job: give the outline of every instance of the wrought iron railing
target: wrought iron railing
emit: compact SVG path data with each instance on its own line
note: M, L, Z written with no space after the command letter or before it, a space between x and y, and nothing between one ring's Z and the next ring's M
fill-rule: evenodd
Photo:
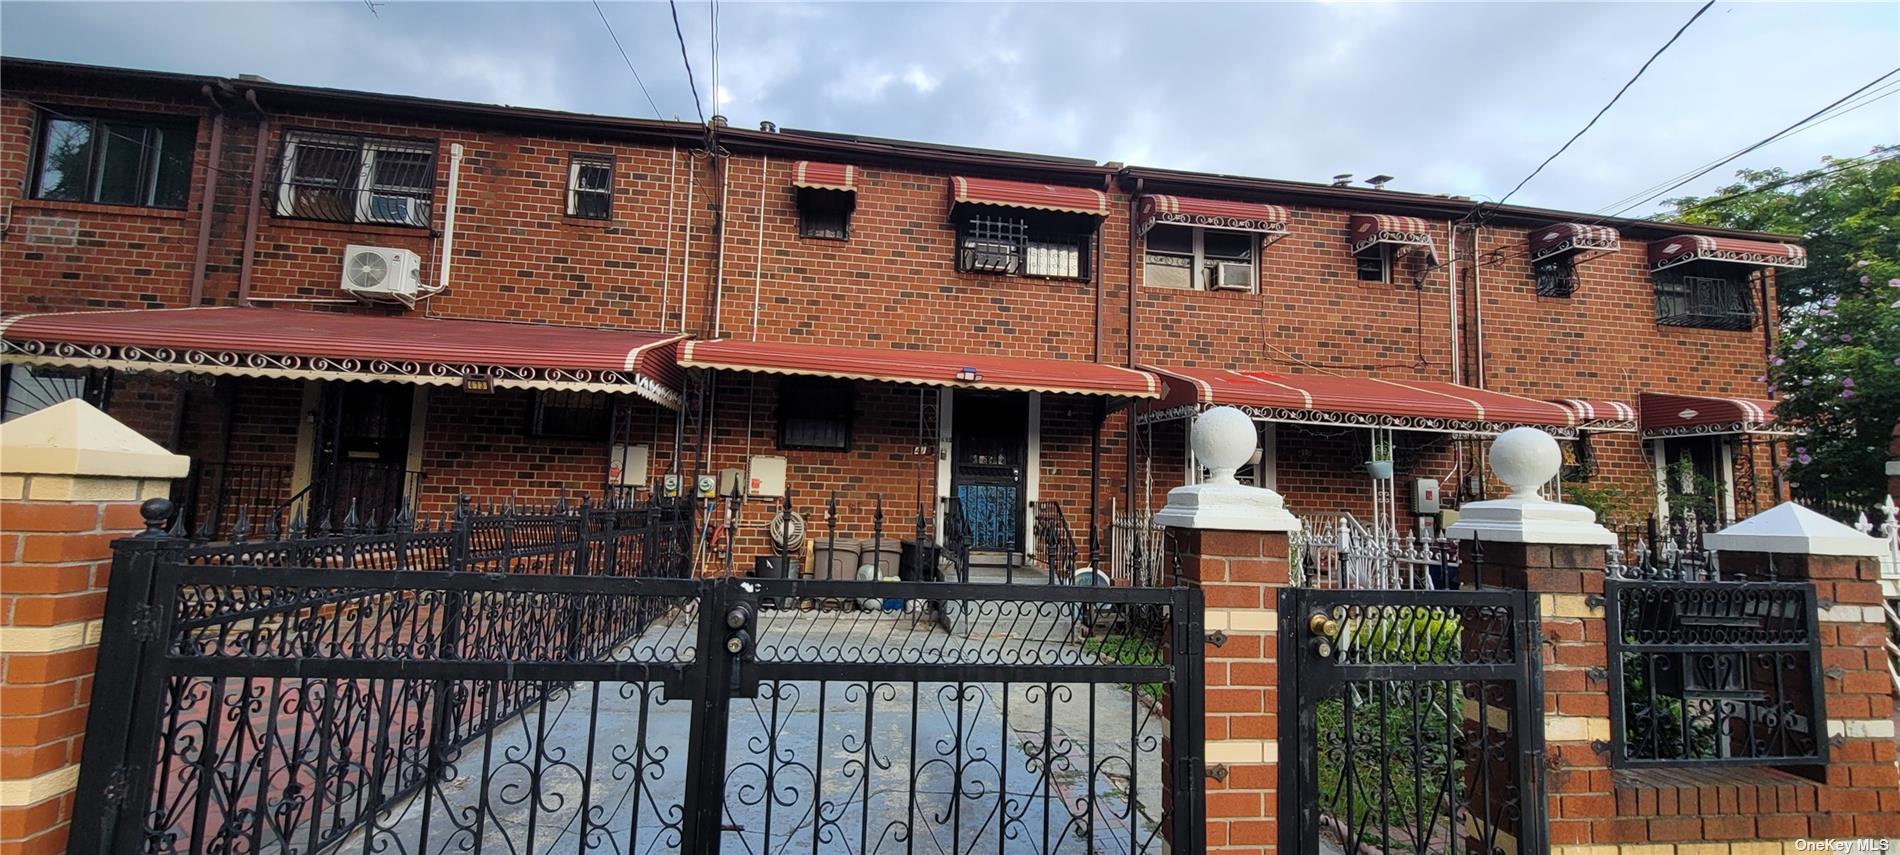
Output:
M1812 583L1776 579L1771 564L1758 576L1723 571L1715 555L1692 545L1667 542L1664 548L1651 552L1646 547L1628 564L1613 550L1607 568L1605 589L1609 673L1612 698L1612 761L1619 766L1814 765L1827 760L1816 594Z
M252 465L194 461L187 478L174 484L172 499L177 509L177 520L183 531L200 540L216 540L226 538L241 516L256 525L285 507L291 498L292 470L289 465Z
M1067 583L1073 580L1078 566L1078 551L1069 525L1059 503L1050 501L1036 503L1035 509L1034 532L1036 547L1034 561L1040 565L1050 584Z
M1755 323L1755 311L1747 282L1708 277L1662 275L1655 280L1656 322L1663 325L1739 330L1752 329Z
M1461 586L1459 544L1441 535L1435 538L1370 529L1348 515L1303 518L1301 530L1289 534L1290 568L1293 584L1300 587L1375 590L1455 590Z
M1152 515L1140 513L1121 513L1111 507L1108 572L1110 579L1117 585L1148 586L1161 584L1164 549L1165 528L1154 524Z

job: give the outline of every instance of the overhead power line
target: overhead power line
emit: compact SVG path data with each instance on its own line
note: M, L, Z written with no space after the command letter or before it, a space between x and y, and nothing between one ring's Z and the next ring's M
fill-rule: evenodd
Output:
M655 118L665 119L644 83L605 14L598 0L594 0L593 5L602 22L627 68L632 75L653 111Z
M701 124L706 124L706 118L699 97L680 22L676 0L668 0L677 38L697 113Z
M1643 75L1657 59L1675 43L1713 4L1716 0L1707 0L1670 38L1649 57L1635 73L1583 127L1500 199L1497 204L1501 206L1594 126Z

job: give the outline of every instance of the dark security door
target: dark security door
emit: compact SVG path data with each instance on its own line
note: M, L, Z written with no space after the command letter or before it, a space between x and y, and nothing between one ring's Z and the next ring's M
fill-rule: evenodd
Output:
M343 382L327 384L321 404L311 490L311 518L320 522L327 513L334 524L342 526L353 505L359 521L384 520L400 509L411 488L406 468L414 387L400 384Z
M953 407L952 494L959 499L970 527L973 551L1016 552L1022 550L1026 494L1026 465L1028 406L1026 393L957 392Z

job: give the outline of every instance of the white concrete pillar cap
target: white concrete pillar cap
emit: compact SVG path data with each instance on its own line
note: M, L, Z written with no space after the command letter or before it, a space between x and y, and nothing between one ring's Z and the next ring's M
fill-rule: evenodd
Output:
M1563 459L1555 439L1541 429L1521 427L1505 431L1493 441L1489 458L1492 471L1511 489L1504 499L1467 503L1461 507L1459 520L1445 530L1448 537L1531 544L1610 546L1617 543L1614 533L1596 522L1595 513L1584 506L1549 501L1541 496L1541 486L1557 476Z
M1258 440L1253 419L1236 408L1223 406L1209 409L1199 415L1192 424L1190 442L1196 456L1211 472L1206 482L1172 489L1165 507L1154 518L1158 524L1178 528L1241 531L1297 531L1302 526L1299 520L1285 509L1282 497L1274 490L1238 484L1234 472L1251 458Z

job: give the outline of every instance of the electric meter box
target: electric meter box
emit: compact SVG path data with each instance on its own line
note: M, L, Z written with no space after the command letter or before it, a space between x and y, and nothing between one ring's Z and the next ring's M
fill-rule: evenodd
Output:
M676 473L668 473L662 476L662 489L664 496L672 498L678 498L681 494L681 476Z
M609 470L609 482L621 486L644 486L648 485L649 469L649 446L642 444L632 444L614 443L610 449Z
M746 486L744 470L737 468L725 468L720 471L718 483L718 496L727 497L734 495L736 490L739 495L746 495L745 490Z
M1440 482L1436 479L1419 478L1414 480L1413 501L1414 512L1418 514L1438 514L1441 509Z
M701 474L696 477L695 489L698 497L711 499L718 497L718 477L710 474Z
M748 495L766 497L781 497L785 495L787 464L786 458L779 456L760 456L752 456L749 461L749 478Z

